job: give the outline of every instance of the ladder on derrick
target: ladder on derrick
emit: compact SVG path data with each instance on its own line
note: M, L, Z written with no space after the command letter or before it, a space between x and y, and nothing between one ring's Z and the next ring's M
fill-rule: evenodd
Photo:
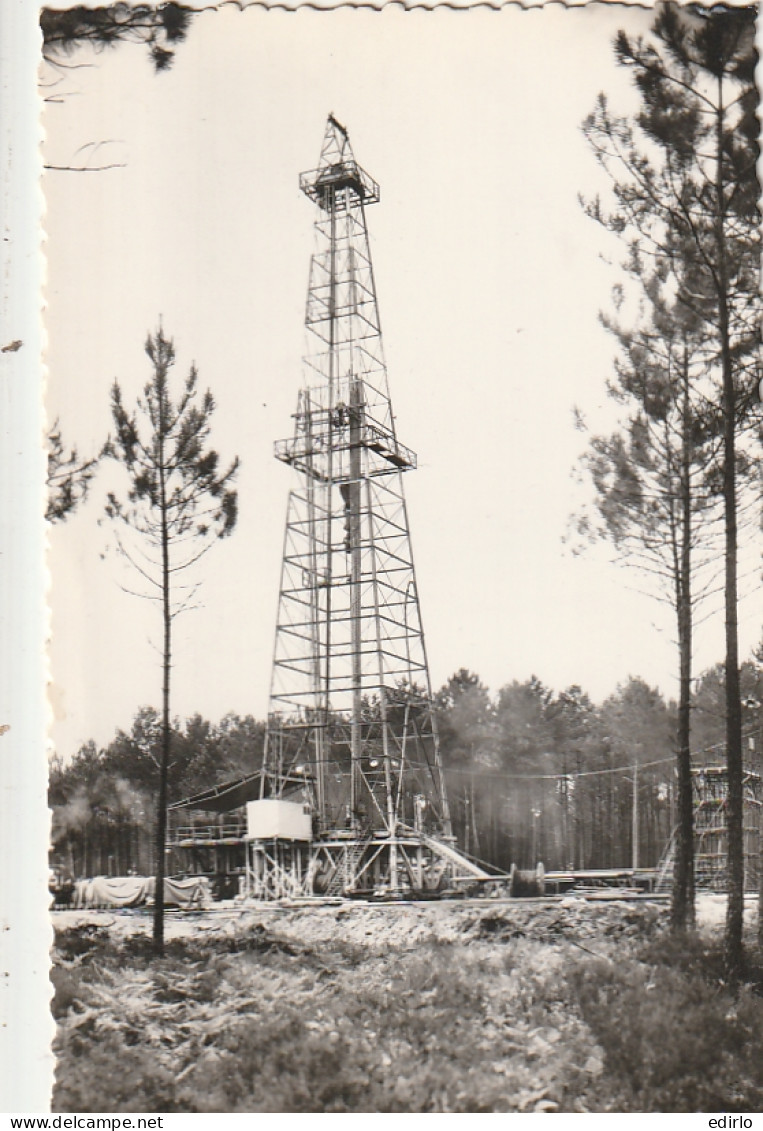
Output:
M668 883L672 880L675 857L676 836L677 828L674 828L658 865L657 876L654 888L654 893L660 893L668 890Z
M357 868L371 838L368 834L363 839L353 840L344 846L341 857L328 882L326 894L336 896L344 895L354 890Z

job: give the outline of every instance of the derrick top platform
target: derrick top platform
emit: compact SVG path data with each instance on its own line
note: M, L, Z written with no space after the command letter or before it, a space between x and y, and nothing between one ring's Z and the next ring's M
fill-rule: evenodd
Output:
M300 189L326 212L342 210L346 205L346 199L340 191L347 188L355 195L356 199L364 204L371 204L380 201L380 186L355 161L347 131L333 116L329 114L318 168L300 175Z
M365 204L377 203L380 199L380 187L354 160L335 163L328 167L310 171L300 175L300 188L310 199L326 211L330 211L338 190L349 188Z

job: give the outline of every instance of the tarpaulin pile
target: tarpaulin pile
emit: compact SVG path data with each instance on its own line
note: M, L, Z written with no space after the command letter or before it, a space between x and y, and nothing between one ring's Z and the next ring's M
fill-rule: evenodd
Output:
M121 877L108 877L100 876L89 880L79 880L74 884L73 905L78 908L120 908L135 907L143 905L155 895L155 878L135 876ZM210 898L209 885L205 878L194 877L180 880L164 879L164 904L186 908L206 906Z

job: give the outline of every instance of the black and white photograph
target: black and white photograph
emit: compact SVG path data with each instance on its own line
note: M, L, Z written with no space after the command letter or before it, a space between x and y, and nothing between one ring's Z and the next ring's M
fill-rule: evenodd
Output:
M559 1113L716 1113L751 1118L763 1105L763 608L761 600L762 385L756 7L683 4L332 5L120 3L39 11L42 363L45 378L38 525L46 532L46 748L20 750L13 703L3 703L2 750L46 768L49 811L50 1113ZM1 346L9 382L25 351L9 322Z

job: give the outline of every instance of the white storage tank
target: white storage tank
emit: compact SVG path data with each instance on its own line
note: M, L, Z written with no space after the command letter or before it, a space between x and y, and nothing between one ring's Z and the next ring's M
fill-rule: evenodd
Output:
M304 804L275 799L265 799L247 802L247 839L280 839L304 841L310 841L312 837L312 819L310 807Z

